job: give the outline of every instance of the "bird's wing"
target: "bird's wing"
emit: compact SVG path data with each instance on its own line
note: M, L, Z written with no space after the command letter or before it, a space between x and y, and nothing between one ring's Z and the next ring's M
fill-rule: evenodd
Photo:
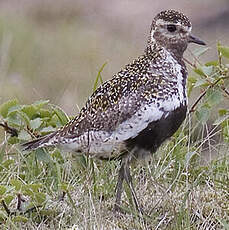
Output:
M144 128L149 120L158 120L163 114L157 110L155 104L151 100L151 106L149 106L153 92L156 96L157 86L157 77L155 83L153 76L146 73L140 77L135 75L123 76L118 75L112 79L106 82L95 91L81 111L79 116L78 116L65 127L62 130L59 134L61 137L68 138L76 138L88 132L94 131L92 132L101 131L107 134L103 136L106 138L110 135L115 138L122 140L128 139L132 135L134 136ZM129 134L127 134L129 129L132 129Z

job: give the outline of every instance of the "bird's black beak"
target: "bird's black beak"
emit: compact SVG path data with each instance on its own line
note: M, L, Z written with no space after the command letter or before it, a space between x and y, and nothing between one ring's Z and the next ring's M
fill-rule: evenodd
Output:
M206 45L206 43L198 38L190 34L189 37L188 42L191 43L195 43L201 45Z

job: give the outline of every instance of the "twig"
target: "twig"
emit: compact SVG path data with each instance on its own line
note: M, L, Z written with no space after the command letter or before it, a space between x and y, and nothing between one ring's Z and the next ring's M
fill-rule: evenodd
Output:
M5 132L9 133L12 137L16 136L17 138L18 134L18 130L14 128L8 126L7 122L2 122L4 123L0 123L0 127L1 126L4 128Z
M60 201L63 201L65 197L66 193L64 190L60 198Z
M189 61L189 60L183 57L183 60L187 63L193 68L197 68L197 66Z
M21 211L21 206L22 202L26 202L25 201L22 197L21 194L17 194L17 200L18 198L17 206L17 210Z
M202 65L200 61L198 59L192 52L189 48L188 51L189 51L191 55L194 59L199 65Z
M229 91L224 87L226 86L222 85L221 88L226 94L229 98Z
M38 208L43 207L40 205L36 206L35 206L25 211L24 214L31 212L32 212Z
M199 102L206 94L209 89L214 87L218 82L226 78L224 77L217 79L213 84L209 85L205 91L201 94L191 107L190 112L189 110L190 113L195 111L195 108L196 106Z
M38 138L42 136L40 135L36 132L32 131L34 130L32 129L28 126L27 125L26 130L32 137Z
M1 202L8 216L12 215L11 211L9 209L6 204L4 200L1 201Z

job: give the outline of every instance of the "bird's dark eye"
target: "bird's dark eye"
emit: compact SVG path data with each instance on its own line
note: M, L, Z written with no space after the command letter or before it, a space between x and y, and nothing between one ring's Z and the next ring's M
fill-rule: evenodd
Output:
M170 25L167 25L167 30L170 32L175 32L177 28L176 27L176 26L172 24L168 24Z

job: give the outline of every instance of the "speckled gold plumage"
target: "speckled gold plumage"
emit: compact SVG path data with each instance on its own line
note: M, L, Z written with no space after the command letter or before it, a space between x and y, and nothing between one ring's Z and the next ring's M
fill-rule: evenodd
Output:
M149 39L144 53L122 69L109 80L105 82L93 93L77 116L64 127L48 135L24 144L25 149L29 150L48 146L59 145L76 153L85 154L104 159L113 159L121 156L122 162L117 186L116 209L120 203L123 179L125 179L131 188L135 204L139 208L135 193L132 187L129 169L129 164L132 159L143 157L151 153L156 151L159 146L177 130L185 118L187 107L186 85L187 71L184 63L182 59L183 53L187 47L188 43L192 42L203 45L205 43L191 35L191 24L188 18L183 14L173 10L168 10L160 13L153 19Z

